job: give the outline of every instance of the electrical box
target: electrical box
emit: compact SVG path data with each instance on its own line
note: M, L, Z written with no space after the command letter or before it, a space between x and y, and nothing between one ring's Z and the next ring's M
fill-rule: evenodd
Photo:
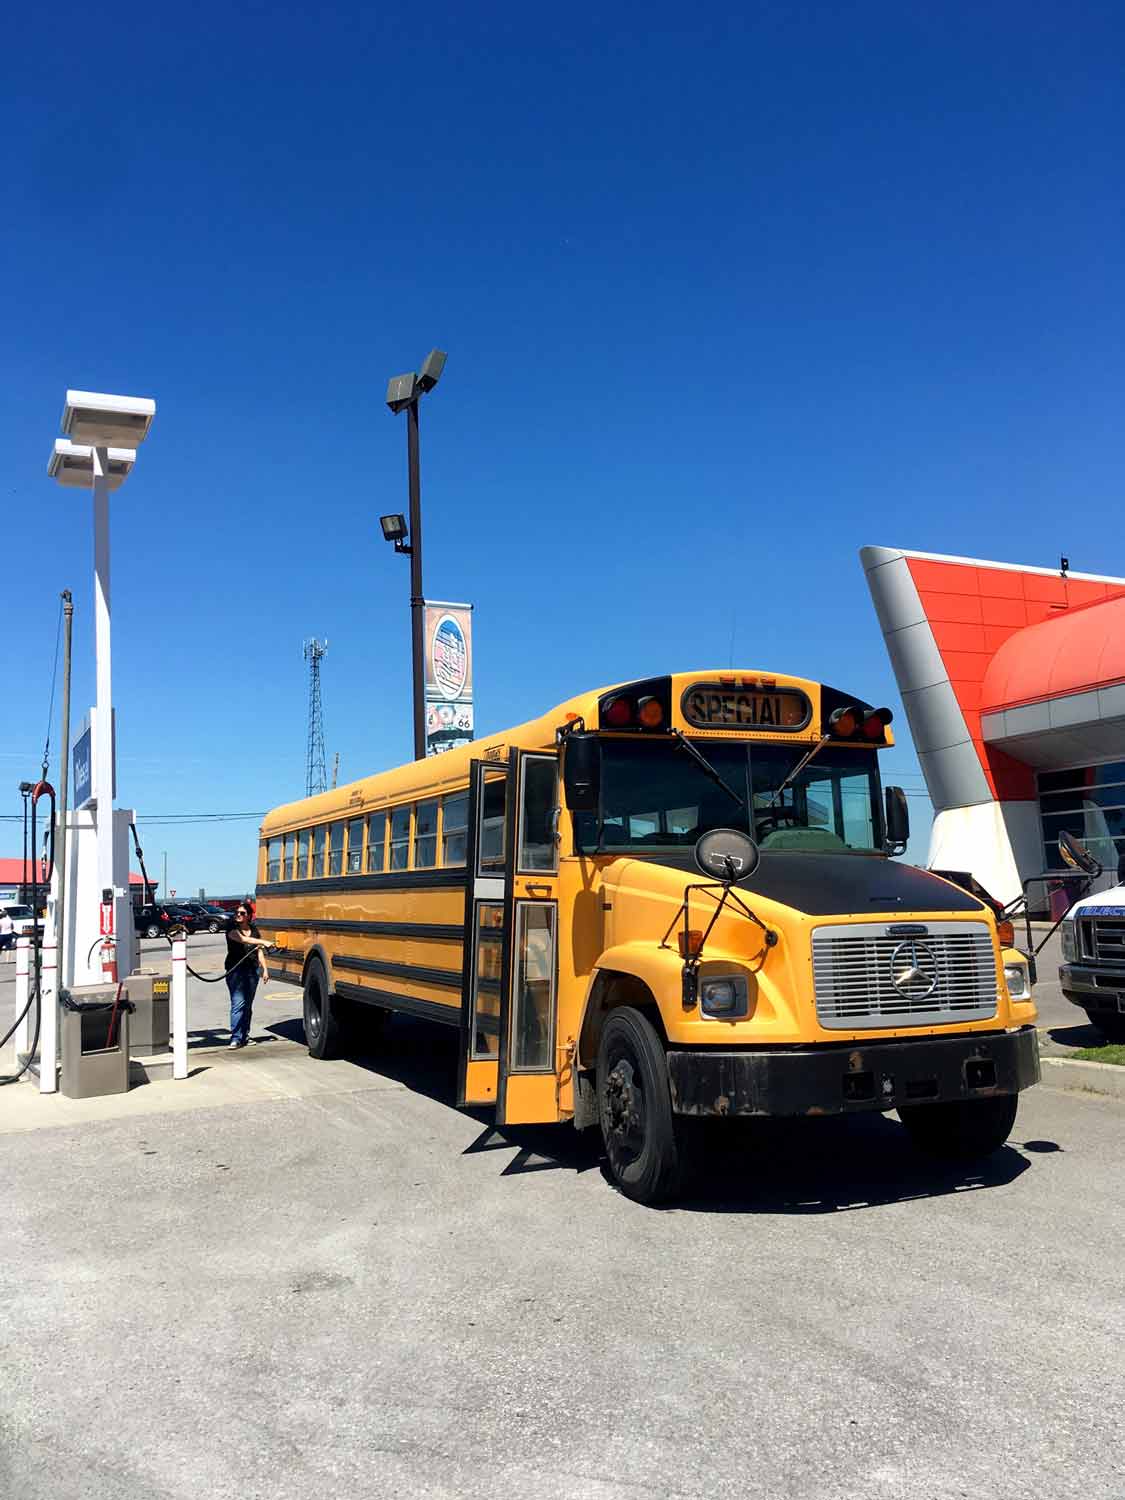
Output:
M129 997L136 1008L130 1018L130 1049L133 1056L148 1056L168 1051L170 1034L169 1023L170 977L158 975L151 971L144 971L129 976L127 983Z

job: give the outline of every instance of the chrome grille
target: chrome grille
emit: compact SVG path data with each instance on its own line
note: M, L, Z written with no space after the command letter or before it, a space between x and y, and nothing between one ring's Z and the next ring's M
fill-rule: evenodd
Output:
M938 1025L980 1020L995 1015L998 1001L997 967L989 929L979 922L935 922L910 924L859 923L813 929L812 940L814 988L818 1020L825 1029Z
M1096 962L1125 965L1125 909L1120 916L1100 916L1092 917L1080 916L1080 951L1082 956Z

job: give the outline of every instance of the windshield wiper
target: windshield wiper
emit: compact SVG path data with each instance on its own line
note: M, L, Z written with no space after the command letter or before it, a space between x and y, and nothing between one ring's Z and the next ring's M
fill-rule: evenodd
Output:
M767 808L775 806L782 793L796 778L819 752L827 742L828 736L826 735L813 746L793 767L774 792Z
M726 792L739 807L745 809L746 805L743 799L729 785L712 765L678 728L672 728L670 732L678 743L691 757L711 780Z

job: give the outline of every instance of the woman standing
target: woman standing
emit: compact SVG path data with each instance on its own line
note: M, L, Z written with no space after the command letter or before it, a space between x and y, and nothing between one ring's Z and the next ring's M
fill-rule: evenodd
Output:
M263 951L271 945L262 939L257 925L252 921L250 907L245 903L240 903L236 910L234 920L226 932L227 946L226 979L231 1001L230 1024L231 1039L229 1045L231 1049L241 1048L247 1044L251 1022L253 1002L259 978L269 980Z

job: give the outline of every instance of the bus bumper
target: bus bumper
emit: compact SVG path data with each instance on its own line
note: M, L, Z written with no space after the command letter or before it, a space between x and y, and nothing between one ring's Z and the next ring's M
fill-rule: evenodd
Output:
M866 1111L885 1111L901 1105L969 1099L1016 1093L1040 1080L1037 1032L1031 1025L1010 1031L969 1035L812 1046L804 1049L670 1050L667 1055L674 1112L694 1116L776 1116L827 1115Z

